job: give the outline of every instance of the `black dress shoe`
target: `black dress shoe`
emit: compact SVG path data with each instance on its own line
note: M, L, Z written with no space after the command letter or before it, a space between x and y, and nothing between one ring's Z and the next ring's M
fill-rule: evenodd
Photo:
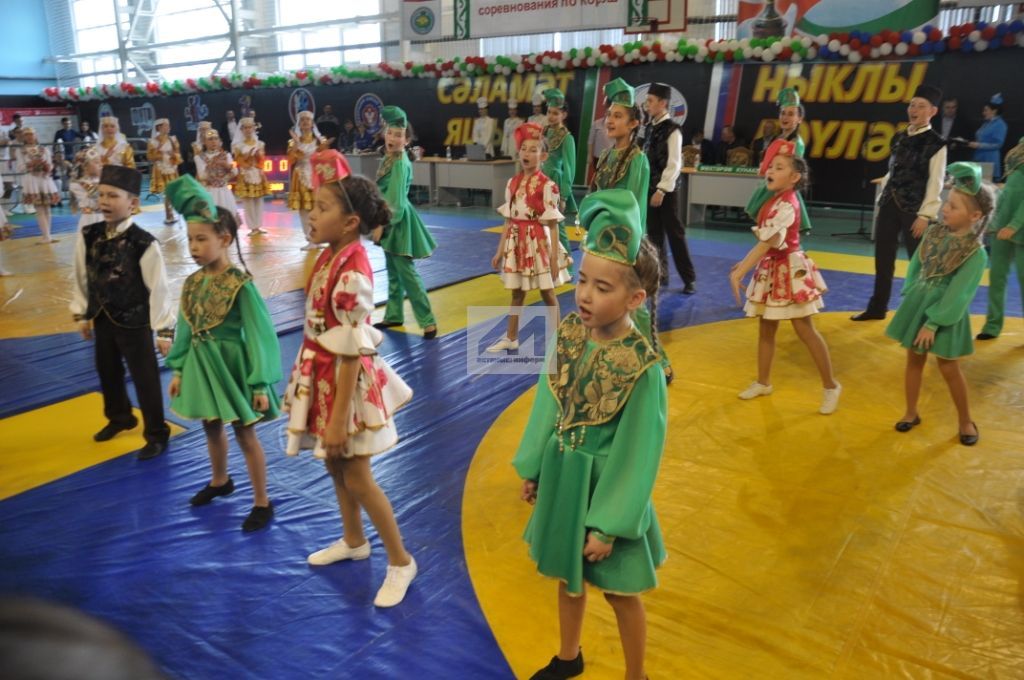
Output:
M919 416L915 416L915 418L911 421L898 421L895 425L895 429L899 432L904 433L908 432L921 423L921 420Z
M138 420L134 418L131 422L126 424L122 424L110 422L93 436L94 441L99 442L107 441L111 439L119 432L134 429L138 424Z
M972 422L972 426L973 424L977 433L978 434L969 434L959 433L959 440L962 445L968 446L972 446L976 444L979 440L980 436L980 430L978 429L976 424Z
M556 656L552 658L548 665L541 669L531 676L530 680L562 680L581 675L584 669L584 664L581 650L576 658L570 661L561 660Z
M222 485L216 486L208 484L190 499L190 504L194 506L200 506L208 504L217 497L230 495L235 489L233 481L229 476L228 481Z
M381 322L374 323L373 326L378 329L383 329L402 326L405 324L403 322L379 321Z
M887 317L885 312L879 313L869 311L865 311L858 314L851 316L851 320L856 321L879 320L883 320Z
M982 332L975 336L977 340L989 340L994 339L998 336L983 332Z
M153 441L147 443L144 447L137 452L137 460L148 460L156 457L163 453L166 450L168 445L166 441Z
M268 501L268 506L254 506L242 525L242 530L247 533L256 531L266 527L272 518L274 513L272 504Z
M694 282L690 282L685 284L682 292L686 295L690 295L695 294L697 290Z
M431 340L436 338L439 333L436 327L429 331L423 331L423 338L427 340Z

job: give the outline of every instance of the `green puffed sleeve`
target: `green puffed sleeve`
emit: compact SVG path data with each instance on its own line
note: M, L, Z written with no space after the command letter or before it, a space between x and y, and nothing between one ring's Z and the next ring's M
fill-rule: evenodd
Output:
M592 495L585 523L587 527L597 530L609 536L637 540L646 532L650 518L650 502L665 443L667 420L667 393L664 377L659 365L653 365L640 377L621 412L605 465Z
M628 190L636 196L640 212L640 222L642 229L646 223L649 197L648 193L650 178L650 166L646 154L640 153L634 156L627 171L624 182L620 187Z
M403 219L408 206L408 194L411 165L403 151L402 156L393 163L389 173L378 179L377 184L392 213L391 225L399 224Z
M925 315L928 320L925 326L933 330L954 324L966 315L970 304L975 295L987 265L987 256L983 248L979 248L953 273L949 283L940 300L925 309Z
M185 360L191 348L191 343L192 335L190 326L186 321L180 307L175 330L175 337L171 348L165 359L165 365L172 369L175 374L179 374L185 362Z
M558 405L548 384L548 374L541 374L530 416L521 441L512 463L521 478L537 481L540 473L544 450L552 438L559 413Z
M239 291L236 298L242 321L243 341L250 367L246 382L255 392L264 393L282 378L280 351L277 335L265 302L253 283L249 280Z

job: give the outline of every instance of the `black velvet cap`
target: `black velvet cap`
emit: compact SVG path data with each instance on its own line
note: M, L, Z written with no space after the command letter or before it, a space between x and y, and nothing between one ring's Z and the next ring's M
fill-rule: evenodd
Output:
M102 169L100 179L100 184L104 184L116 187L136 196L140 195L142 179L141 175L136 169L115 165L105 165Z

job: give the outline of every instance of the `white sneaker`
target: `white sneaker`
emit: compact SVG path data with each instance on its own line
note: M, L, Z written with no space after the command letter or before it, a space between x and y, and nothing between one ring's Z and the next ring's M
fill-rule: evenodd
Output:
M407 566L388 566L385 581L378 591L374 601L375 606L383 608L397 606L404 598L409 586L417 574L417 564L413 558Z
M823 390L823 399L819 411L821 414L828 415L833 413L837 410L839 399L842 389L841 383L836 382L836 387L831 389L827 388Z
M740 399L747 400L753 399L757 397L770 395L773 391L773 387L770 385L764 385L756 381L738 395Z
M307 559L308 563L315 566L323 566L331 564L335 562L346 560L360 560L367 559L370 555L371 549L368 541L355 548L350 547L342 538L325 548L310 554Z
M516 350L519 346L519 341L510 339L506 336L487 348L487 352L495 353L507 350Z

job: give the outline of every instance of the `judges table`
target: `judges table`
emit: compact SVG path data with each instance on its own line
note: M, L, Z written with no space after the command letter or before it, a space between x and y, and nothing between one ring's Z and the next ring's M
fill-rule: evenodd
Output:
M757 173L757 168L726 167L722 166L701 166L697 168L684 168L682 172L687 180L687 190L686 225L694 224L693 209L696 204L703 208L701 222L707 205L723 206L745 208L753 193L765 181Z
M372 180L375 179L382 157L378 151L373 153L365 154L350 153L345 156L354 174L362 175Z
M441 193L444 189L470 189L487 190L491 192L491 204L495 209L504 203L504 194L507 183L515 173L515 162L508 159L485 161L449 160L443 157L428 156L414 162L414 183L421 184L416 178L416 173L431 180L431 194L435 202L440 201Z

